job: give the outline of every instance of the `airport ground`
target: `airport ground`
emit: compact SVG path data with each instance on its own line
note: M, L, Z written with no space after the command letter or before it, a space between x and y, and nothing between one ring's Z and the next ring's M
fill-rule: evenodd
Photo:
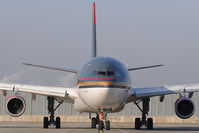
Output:
M42 123L40 122L0 122L0 133L98 133L98 130L96 129L91 129L90 127L90 123L86 122L82 123L72 122L66 122L62 123L62 128L60 129L51 128L47 129L43 129L42 127ZM146 128L144 128L140 130L135 130L133 124L134 123L111 123L111 130L109 131L104 130L104 133L145 133L143 132L150 133L189 133L198 132L199 130L199 124L154 124L154 130L146 130Z

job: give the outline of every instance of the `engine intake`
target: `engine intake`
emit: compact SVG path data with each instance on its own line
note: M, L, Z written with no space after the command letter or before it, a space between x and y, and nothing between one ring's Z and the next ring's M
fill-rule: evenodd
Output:
M194 113L195 109L193 101L191 99L184 97L180 97L182 98L177 99L175 105L175 110L176 114L179 118L186 119L190 118Z
M5 104L7 113L12 116L15 117L17 117L21 115L25 112L26 106L26 104L24 98L20 96L16 95L9 97L6 102Z

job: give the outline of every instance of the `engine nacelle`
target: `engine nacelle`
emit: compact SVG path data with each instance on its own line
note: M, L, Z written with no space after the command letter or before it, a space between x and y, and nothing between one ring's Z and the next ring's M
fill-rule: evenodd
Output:
M26 106L26 105L25 101L23 97L16 95L12 95L14 96L9 97L6 102L5 104L6 110L8 114L14 117L17 117L21 115L25 112Z
M195 109L193 101L191 99L184 97L180 97L180 98L176 100L175 105L175 110L176 114L179 118L186 119L190 118L194 113Z

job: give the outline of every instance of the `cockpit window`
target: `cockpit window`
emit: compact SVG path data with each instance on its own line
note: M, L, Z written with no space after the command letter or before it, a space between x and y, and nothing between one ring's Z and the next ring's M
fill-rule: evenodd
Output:
M98 76L114 76L114 71L106 71L108 72L103 71L99 71L98 74Z
M106 76L106 72L100 71L98 72L98 76Z
M107 71L107 76L114 76L114 71Z
M97 71L93 71L93 76L99 75L98 74L98 72Z

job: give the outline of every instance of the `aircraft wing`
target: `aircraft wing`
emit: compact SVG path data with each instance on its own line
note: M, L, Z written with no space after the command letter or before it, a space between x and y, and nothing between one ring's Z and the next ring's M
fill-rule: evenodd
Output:
M141 88L131 88L130 90L130 94L127 100L127 103L135 100L138 99L145 97L149 97L165 95L172 94L184 94L182 93L190 94L195 92L199 92L199 84L186 84L184 85L178 85L168 86L166 85L158 87Z
M23 63L25 65L35 67L49 69L54 70L67 72L76 73L77 75L78 71L73 69L61 68L49 66L41 65L37 65L33 64Z
M56 87L46 86L27 85L23 84L12 84L4 83L0 82L0 90L5 91L21 92L25 92L35 94L47 96L52 96L62 98L70 102L73 102L76 97L76 95L75 88Z
M151 68L164 66L162 65L153 65L151 66L140 67L132 68L128 68L128 71L133 71L138 70Z

